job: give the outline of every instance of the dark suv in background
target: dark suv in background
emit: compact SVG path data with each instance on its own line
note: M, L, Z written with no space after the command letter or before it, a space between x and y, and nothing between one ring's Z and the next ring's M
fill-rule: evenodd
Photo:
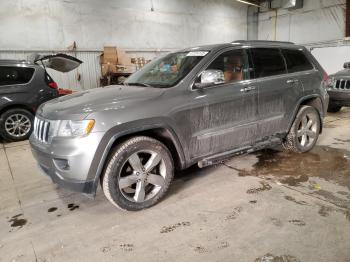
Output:
M350 107L350 62L348 62L343 65L344 69L332 75L330 75L331 83L328 89L328 91L330 98L328 110L328 112L338 112L343 107Z
M57 85L44 68L48 67L63 72L67 72L77 67L82 62L73 57L63 54L57 54L46 56L37 56L33 61L17 60L0 60L0 136L7 141L20 141L28 138L33 128L34 115L38 107L43 103L59 96Z
M33 154L38 162L40 169L56 183L73 190L94 195L100 182L105 195L113 205L126 210L138 210L152 206L165 195L174 176L174 170L180 170L197 163L201 167L217 163L230 156L250 152L281 143L286 150L300 153L310 151L317 141L328 104L327 86L328 76L313 56L303 47L291 43L260 41L237 41L231 43L190 48L168 54L151 62L128 78L124 84L81 92L45 103L37 111L34 131L30 139Z

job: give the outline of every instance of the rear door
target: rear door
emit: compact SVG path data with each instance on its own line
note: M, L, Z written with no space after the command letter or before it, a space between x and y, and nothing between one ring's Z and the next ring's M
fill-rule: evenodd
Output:
M259 102L258 109L259 121L258 125L259 131L259 140L262 140L273 135L286 132L288 121L293 110L298 97L302 91L298 79L288 74L285 61L281 51L279 48L252 48L251 51L254 68L254 74L259 92Z
M35 63L41 62L44 66L44 67L53 69L60 72L68 72L73 70L79 66L82 62L82 61L72 56L66 55L67 54L57 53L59 54L42 56L34 60Z

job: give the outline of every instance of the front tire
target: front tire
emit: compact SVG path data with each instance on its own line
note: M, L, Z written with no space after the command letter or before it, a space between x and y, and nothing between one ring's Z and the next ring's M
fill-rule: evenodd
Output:
M283 146L285 150L294 152L299 153L303 153L309 151L313 148L317 141L319 135L320 129L320 118L318 113L314 107L308 106L302 106L299 110L290 130L283 143Z
M16 108L5 111L0 118L1 119L0 124L0 134L5 140L9 142L13 142L20 141L28 139L32 131L34 118L33 114L27 110L19 108Z
M174 168L172 156L166 146L160 142L149 137L141 136L131 138L117 146L112 153L102 179L102 188L107 199L115 206L123 210L136 211L150 207L158 203L167 192L174 175Z

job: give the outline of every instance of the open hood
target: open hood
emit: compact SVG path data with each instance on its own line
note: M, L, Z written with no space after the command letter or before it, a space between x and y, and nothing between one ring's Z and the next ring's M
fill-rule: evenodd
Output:
M82 62L82 61L72 56L61 53L59 53L54 55L50 55L40 56L33 61L36 63L41 62L44 66L44 67L53 69L57 71L63 72L67 72L71 71L79 66Z

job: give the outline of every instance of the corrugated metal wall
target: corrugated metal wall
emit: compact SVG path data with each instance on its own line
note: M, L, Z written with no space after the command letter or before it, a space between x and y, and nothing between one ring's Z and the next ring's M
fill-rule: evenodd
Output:
M54 50L56 51L41 50L19 51L0 50L0 59L22 59L26 60L28 57L34 53L42 54L65 53L73 56L83 61L83 64L79 68L68 73L63 73L50 69L47 70L52 77L58 84L59 88L66 88L78 91L85 90L98 87L99 85L101 74L101 68L99 62L99 56L103 51L92 50L88 51L71 51ZM169 50L156 51L150 50L129 50L128 53L131 57L144 57L147 59L151 59L165 52L168 52Z

